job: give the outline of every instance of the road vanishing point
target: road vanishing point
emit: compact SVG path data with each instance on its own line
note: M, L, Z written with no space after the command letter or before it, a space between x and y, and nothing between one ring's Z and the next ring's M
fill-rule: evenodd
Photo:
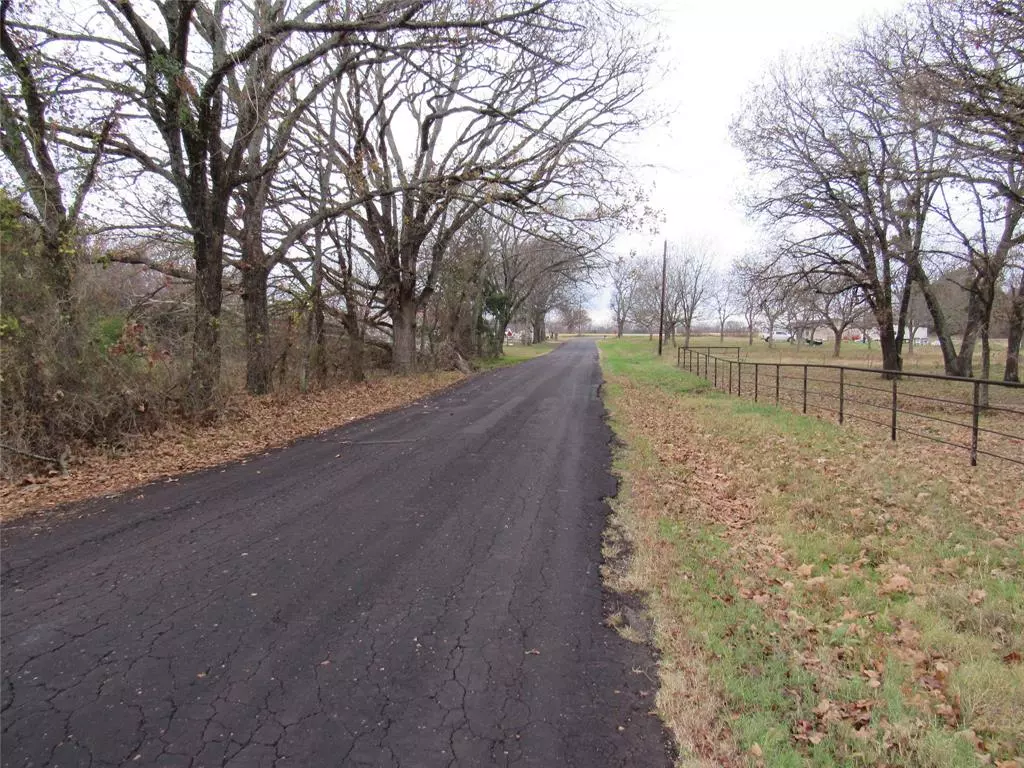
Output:
M600 576L601 535L615 483L609 472L611 433L604 420L596 346L589 340L573 340L546 356L484 375L394 412L305 439L262 456L86 503L52 517L27 518L4 527L2 576L2 766L329 766L670 766L668 739L653 710L657 676L651 653L608 628Z

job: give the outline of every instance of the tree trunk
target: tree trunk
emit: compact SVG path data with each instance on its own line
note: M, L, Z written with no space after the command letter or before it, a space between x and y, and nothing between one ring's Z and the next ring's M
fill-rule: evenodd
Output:
M325 316L323 298L323 279L322 264L317 259L313 266L308 333L309 341L307 366L316 387L321 388L325 386L327 378L327 357L325 327Z
M245 326L246 348L246 389L250 394L259 395L267 394L271 389L272 380L271 371L270 332L267 297L269 273L266 266L258 255L254 254L244 260L242 270L242 296Z
M968 319L961 345L961 351L958 355L952 340L945 314L922 268L918 267L913 270L912 277L919 287L932 320L943 356L945 374L951 376L971 376L970 366L976 329L973 318L975 313L974 309L973 284L968 314Z
M424 302L422 308L422 318L419 327L419 353L420 357L425 358L426 354L428 329L427 315L428 311L428 302Z
M987 382L990 377L991 352L989 330L987 324L981 330L982 353L981 368L981 378ZM983 383L979 388L979 403L981 407L986 408L989 406L989 386Z
M724 342L724 323L723 321L720 325L720 342Z
M289 363L289 359L293 342L292 336L293 332L293 324L290 318L285 325L285 335L283 349L282 353L279 359L279 371L278 375L279 381L279 387L282 391L286 389L287 383L287 375Z
M546 313L538 312L533 313L532 323L533 333L533 343L542 343L546 339L545 318Z
M393 347L392 366L395 372L402 374L406 374L414 372L416 368L416 321L418 312L414 301L408 299L390 314L393 326Z
M979 335L983 330L983 326L987 321L985 317L986 313L984 298L977 293L985 290L978 280L971 285L972 290L968 303L967 321L961 341L960 350L956 358L956 368L958 372L948 374L969 377L973 377L973 357L975 345Z
M1008 343L1003 381L1020 382L1019 365L1019 360L1022 343L1024 336L1024 271L1022 271L1020 284L1013 296L1008 326Z
M616 338L623 338L624 326L625 320L617 322L616 327Z
M216 235L208 238L199 233L196 237L195 248L196 276L194 286L195 307L191 367L187 389L187 406L193 413L202 414L213 405L221 371L220 320L222 301L222 260L220 250L223 238Z
M841 346L843 331L833 329L834 337L834 342L833 357L839 358L841 354Z
M496 319L496 336L494 342L495 352L498 357L502 356L504 351L504 345L508 323L509 321L499 316Z
M346 299L346 311L343 317L343 322L347 335L347 348L350 380L357 383L365 380L365 373L363 361L363 342L359 324L358 311L357 306L350 295Z
M883 362L883 367L886 371L895 372L902 372L902 361L901 346L898 341L896 332L893 328L891 324L880 324L879 331L879 342L881 347Z
M58 224L52 233L47 227L42 227L43 235L43 255L47 273L47 280L54 293L62 321L69 327L74 327L77 321L74 302L74 281L77 270L76 251L69 227L65 224Z

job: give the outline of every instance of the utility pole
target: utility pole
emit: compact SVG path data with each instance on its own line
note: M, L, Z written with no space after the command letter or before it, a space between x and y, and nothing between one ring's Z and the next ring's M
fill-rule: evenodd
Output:
M666 290L667 256L667 240L665 240L663 246L663 260L661 282L660 299L658 351L658 357L662 356L664 328L665 296Z

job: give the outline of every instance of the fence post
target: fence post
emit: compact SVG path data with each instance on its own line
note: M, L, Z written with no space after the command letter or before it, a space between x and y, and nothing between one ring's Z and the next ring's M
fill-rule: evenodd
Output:
M758 400L758 383L759 363L754 362L755 371L754 392L754 396L755 404Z
M802 413L807 414L807 394L808 372L808 367L805 363L803 367L803 372Z
M780 365L776 364L775 367L775 405L778 406L779 405L780 383Z
M733 387L733 370L732 366L733 364L730 359L728 362L728 392L731 396Z
M891 420L891 440L894 441L897 439L897 385L898 380L895 376L892 380L892 397Z
M737 359L737 366L738 370L737 377L737 396L740 397L742 396L742 362Z
M681 361L682 347L677 347L677 368L681 368Z
M840 367L839 370L839 423L841 426L844 422L844 368Z
M981 384L978 380L973 383L973 401L972 424L972 432L970 462L970 466L977 466L977 454L979 431L979 423L981 406L980 391Z
M717 357L714 358L713 369L714 376L713 381L714 386L717 390ZM710 352L709 355L710 357Z

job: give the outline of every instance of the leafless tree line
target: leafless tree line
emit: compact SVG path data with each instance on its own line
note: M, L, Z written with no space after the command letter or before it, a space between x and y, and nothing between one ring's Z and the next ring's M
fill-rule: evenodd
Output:
M808 287L835 321L834 332L843 322L854 323L858 304L869 313L878 332L885 368L900 371L909 327L926 321L938 338L948 375L972 376L975 347L981 340L983 377L990 375L989 337L996 307L1005 304L1008 341L1004 378L1016 382L1024 316L1024 231L1020 228L1024 199L1024 5L1018 0L927 0L864 30L855 40L811 60L782 60L750 94L748 103L733 127L734 143L743 150L755 177L748 208L765 222L772 245L740 267L767 290L786 295L796 286ZM956 329L944 283L956 282L966 297L965 321ZM762 301L754 301L770 326L777 320ZM914 318L915 301L923 305L928 319Z
M273 386L270 308L287 305L302 333L302 381L312 385L327 375L326 330L339 330L346 337L351 376L362 377L364 350L380 348L397 371L411 371L430 349L463 356L497 348L511 319L524 317L541 337L546 313L598 263L613 226L630 215L627 175L615 155L616 141L645 121L640 102L652 50L634 16L606 0L503 0L481 3L464 0L111 0L27 2L0 0L0 173L9 232L21 232L19 271L39 277L67 357L80 357L89 342L78 283L88 263L129 264L153 273L156 293L190 307L188 371L180 403L191 413L211 408L221 380L225 305L241 305L248 391L262 394ZM8 342L39 348L31 323L8 324ZM15 283L9 281L5 307L16 309ZM24 365L41 367L27 351Z
M665 259L664 280L664 335L675 343L679 331L682 335L681 344L688 345L694 325L711 304L726 296L722 289L723 277L715 271L715 257L708 242L699 240L686 240L676 244L666 244L666 254L643 256L635 253L618 259L609 267L610 307L617 334L620 338L627 326L647 331L651 335L657 334L662 316L663 255Z

